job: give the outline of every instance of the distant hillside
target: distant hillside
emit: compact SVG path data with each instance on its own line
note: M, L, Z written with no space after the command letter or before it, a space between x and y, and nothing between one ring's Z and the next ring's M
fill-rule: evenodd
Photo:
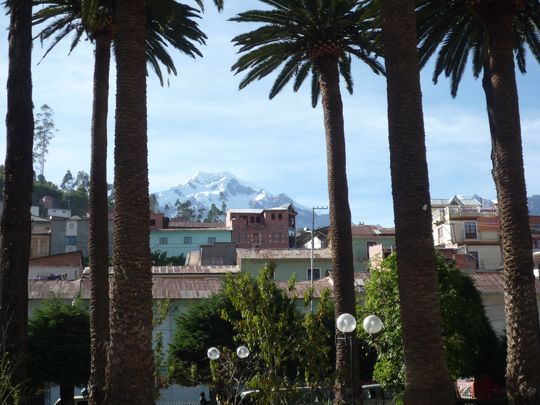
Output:
M532 215L540 215L540 195L532 195L532 196L528 198L528 202L529 214Z

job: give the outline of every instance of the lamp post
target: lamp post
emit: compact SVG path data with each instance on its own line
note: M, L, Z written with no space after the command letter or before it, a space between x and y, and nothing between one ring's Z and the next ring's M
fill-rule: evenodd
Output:
M352 404L355 405L355 399L354 395L355 391L354 386L354 364L353 347L352 343L353 339L353 333L356 329L357 325L357 321L353 315L344 312L343 314L339 315L336 321L336 328L345 336L341 339L345 339L348 343L350 356L350 366L351 374L350 379ZM368 315L363 321L363 327L366 332L371 335L380 332L383 326L383 323L379 317L375 315Z
M240 375L236 379L237 370L237 366L233 365L235 363L230 361L230 357L224 356L224 360L221 366L226 373L230 373L230 377L237 382L235 393L234 391L233 398L235 404L238 397L240 386L242 379L245 366L240 369ZM236 350L236 355L240 360L244 360L248 358L250 354L249 348L243 345L239 345ZM211 360L216 361L221 357L221 353L219 349L215 347L210 347L207 351L207 357ZM230 396L230 393L226 394ZM227 398L224 399L228 400Z

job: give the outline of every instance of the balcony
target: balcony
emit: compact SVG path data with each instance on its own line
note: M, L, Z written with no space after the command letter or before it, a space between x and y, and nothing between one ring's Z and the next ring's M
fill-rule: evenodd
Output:
M488 217L497 216L497 212L496 208L465 207L455 206L451 206L444 209L446 218L455 219L471 217Z

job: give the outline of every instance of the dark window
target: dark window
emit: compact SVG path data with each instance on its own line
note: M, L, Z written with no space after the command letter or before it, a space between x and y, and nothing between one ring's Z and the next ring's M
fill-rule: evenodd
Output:
M271 219L274 220L276 219L276 217L274 213L271 214Z
M321 278L320 273L320 269L318 268L313 268L313 280L317 280ZM307 280L311 280L311 268L308 268L307 271Z
M76 245L77 243L77 236L66 236L65 239L66 245Z
M184 236L184 244L192 244L192 237L190 237L186 236L185 238Z
M478 270L479 268L479 256L478 252L474 251L469 251L468 253L469 263L469 267Z
M281 220L283 219L281 218L283 218L281 213L278 214L278 219Z
M150 224L151 226L155 226L156 224L156 220L154 219L150 219Z
M253 243L255 244L259 244L260 242L260 235L258 233L254 233L256 234L253 234L252 239L253 237Z
M167 245L168 243L168 238L166 237L160 237L159 240L159 245Z
M256 218L256 223L261 223L261 218L262 217L258 216Z
M250 216L250 223L254 223L255 220L253 216Z
M464 223L465 235L465 239L477 239L477 230L476 223L474 222L466 222Z

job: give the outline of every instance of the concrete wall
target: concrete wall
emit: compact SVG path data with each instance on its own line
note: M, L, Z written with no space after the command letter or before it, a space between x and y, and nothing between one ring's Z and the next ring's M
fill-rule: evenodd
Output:
M305 259L272 259L271 261L276 265L274 277L275 281L288 281L294 273L296 281L309 281L308 270L310 267L310 258ZM241 268L241 271L249 273L254 277L258 275L261 269L269 260L262 258L260 259L242 259L240 264ZM321 259L315 258L313 265L314 269L320 269L320 278L324 277L326 272L331 271L332 267L331 259Z
M395 247L395 236L378 236L374 235L372 236L353 236L352 244L353 246L353 265L355 271L366 271L369 265L368 242L373 242L377 244L382 244L383 248L388 248Z

